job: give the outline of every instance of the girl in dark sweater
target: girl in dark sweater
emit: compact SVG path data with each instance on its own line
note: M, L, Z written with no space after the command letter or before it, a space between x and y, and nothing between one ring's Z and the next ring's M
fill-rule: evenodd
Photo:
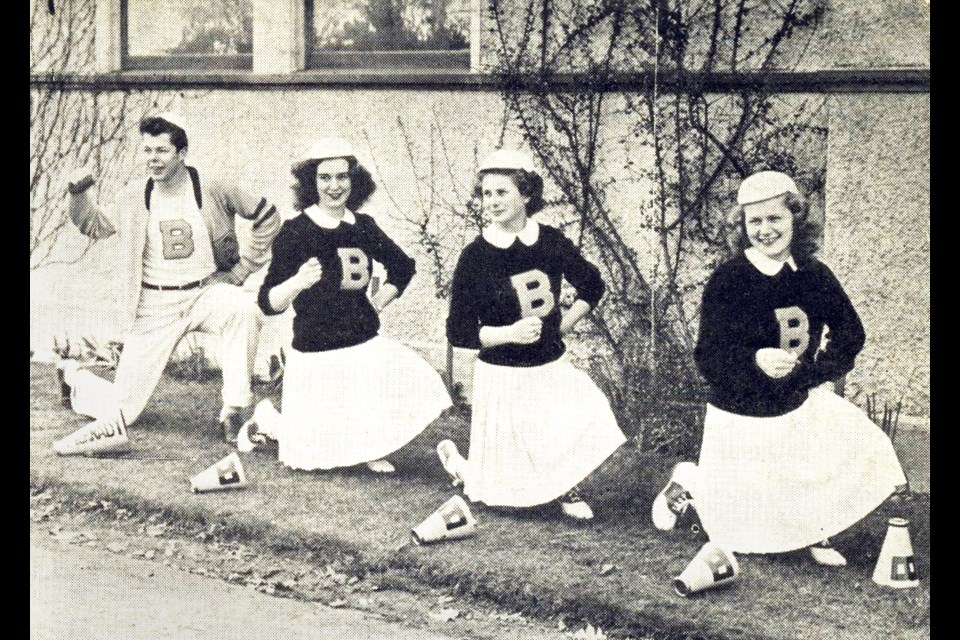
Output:
M438 452L446 470L463 485L468 498L494 506L526 507L547 503L559 498L564 513L573 518L591 519L592 509L571 490L625 441L605 397L588 376L568 363L562 338L600 299L605 288L598 269L583 258L576 246L558 230L529 218L543 207L543 183L528 155L505 149L490 155L480 166L476 192L490 225L463 250L454 272L447 335L453 346L480 350L475 364L469 461L462 458L451 440L439 443ZM559 306L561 281L565 279L577 290L577 299L564 314Z
M699 464L680 463L668 485L654 501L653 518L659 528L672 528L676 515L692 500L711 541L734 552L773 553L809 547L815 562L835 566L846 564L842 555L827 543L828 537L843 531L879 506L905 479L889 439L859 408L834 394L829 383L850 371L865 339L862 324L849 299L830 269L814 257L820 228L810 216L808 204L789 175L765 170L743 180L729 222L732 258L717 268L705 287L695 360L711 388ZM819 349L826 328L826 347Z
M418 355L394 340L379 336L379 313L406 288L415 272L414 262L378 226L371 216L354 212L376 188L368 171L357 162L349 143L340 139L326 139L316 143L293 169L296 206L302 213L285 223L274 241L272 261L257 300L266 315L281 313L292 304L294 309L293 340L284 375L282 412L277 429L280 461L295 469L327 469L364 463L375 472L390 473L394 467L383 458L406 444L452 404L438 373ZM384 265L387 280L371 299L367 294L373 259Z

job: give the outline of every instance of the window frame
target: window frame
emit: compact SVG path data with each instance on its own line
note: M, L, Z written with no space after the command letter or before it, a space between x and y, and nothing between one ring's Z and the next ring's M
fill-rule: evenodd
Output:
M303 0L304 22L305 71L319 73L358 73L401 74L470 73L474 66L473 53L477 37L475 16L471 16L468 46L461 50L406 50L350 51L319 50L315 48L314 15L313 11L315 0ZM476 13L478 9L476 2L471 2L471 13ZM423 65L424 60L428 60L431 64Z
M120 26L120 71L192 72L201 71L233 71L248 72L253 70L253 53L245 54L167 54L133 55L129 53L129 0L120 0L119 14Z

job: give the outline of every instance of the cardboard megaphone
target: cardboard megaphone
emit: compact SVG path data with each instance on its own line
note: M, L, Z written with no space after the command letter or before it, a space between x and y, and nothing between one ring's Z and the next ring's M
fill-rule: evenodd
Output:
M467 537L475 533L477 524L466 503L461 496L454 496L445 503L415 528L411 530L412 539L416 544L420 544Z
M735 579L739 573L739 566L734 554L723 549L708 541L700 550L679 576L674 579L674 589L678 595L685 597L697 592L727 584Z
M112 418L104 419L97 419L65 437L53 443L53 450L60 455L87 455L108 452L124 451L129 449L129 440L124 419L122 413L118 409Z
M909 522L906 518L893 517L888 520L888 528L872 578L878 585L894 588L910 588L919 586L912 547L908 528Z
M190 478L191 490L195 493L241 488L247 486L247 479L237 452L233 452L197 475Z
M72 409L77 413L95 418L103 418L115 415L117 409L113 394L114 390L113 383L100 377L85 369L77 369L71 373L65 370L65 379L70 388Z

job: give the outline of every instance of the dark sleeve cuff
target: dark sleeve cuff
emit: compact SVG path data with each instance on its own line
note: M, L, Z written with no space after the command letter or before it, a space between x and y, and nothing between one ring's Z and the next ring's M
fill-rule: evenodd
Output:
M269 291L273 288L265 283L261 287L257 297L257 303L264 315L270 316L279 315L284 312L275 310L272 308L269 302Z

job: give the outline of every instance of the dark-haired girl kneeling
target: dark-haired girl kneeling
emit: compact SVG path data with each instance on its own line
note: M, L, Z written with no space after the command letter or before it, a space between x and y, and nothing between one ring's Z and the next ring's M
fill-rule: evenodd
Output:
M266 314L282 313L291 303L296 311L293 326L293 342L284 373L282 412L276 434L281 462L295 469L328 469L365 463L373 472L390 473L395 468L384 458L410 441L452 404L439 374L415 352L396 341L378 335L380 322L378 314L404 290L415 273L415 263L382 231L371 216L354 212L372 193L375 187L369 172L358 163L348 142L329 138L313 145L304 158L293 166L295 206L303 212L284 224L273 244L273 259L259 294L259 305ZM387 280L370 299L367 293L371 277L372 259L384 265Z

